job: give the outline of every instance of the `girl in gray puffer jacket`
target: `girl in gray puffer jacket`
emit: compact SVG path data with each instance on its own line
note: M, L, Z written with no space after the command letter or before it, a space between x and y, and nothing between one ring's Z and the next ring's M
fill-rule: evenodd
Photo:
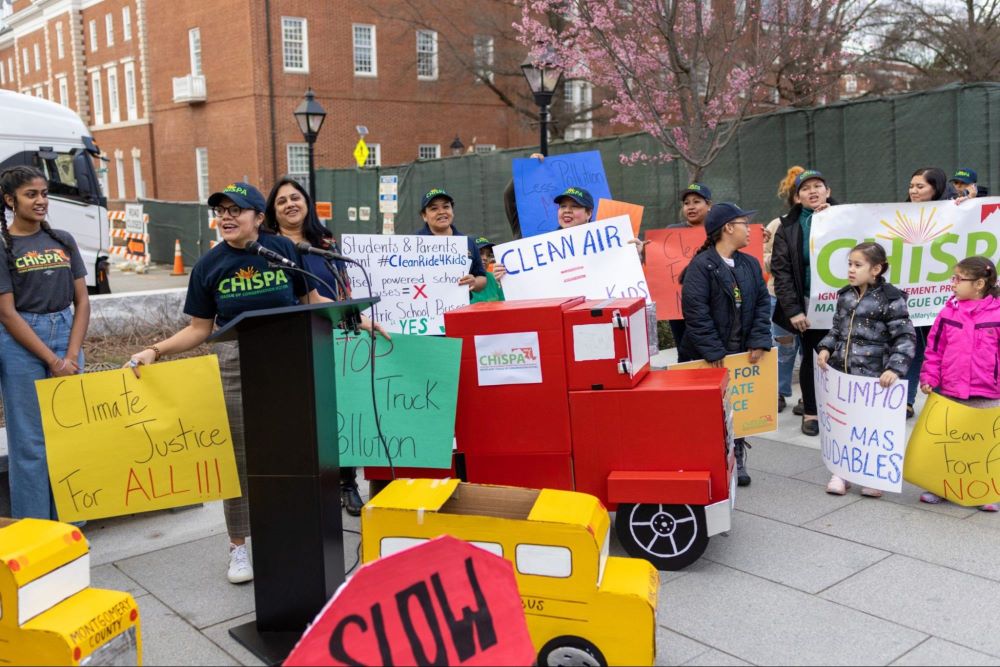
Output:
M817 346L817 364L825 370L828 364L840 372L869 377L879 377L882 387L888 387L906 374L915 355L916 345L915 331L908 314L906 294L886 281L884 277L889 268L884 247L875 243L868 242L857 245L849 254L848 285L838 292L837 308L830 331ZM844 495L847 485L843 479L833 475L827 487L829 494ZM873 497L881 496L880 490L864 488L861 494Z

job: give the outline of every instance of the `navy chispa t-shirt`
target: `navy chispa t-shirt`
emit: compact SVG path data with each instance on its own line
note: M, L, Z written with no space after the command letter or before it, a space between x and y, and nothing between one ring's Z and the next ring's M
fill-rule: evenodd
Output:
M184 310L187 315L207 319L213 319L220 328L242 313L248 311L297 305L300 297L308 293L310 289L301 274L270 267L267 259L221 242L214 247L195 264L189 284ZM262 233L257 240L260 244L298 263L297 251L291 241L283 237Z

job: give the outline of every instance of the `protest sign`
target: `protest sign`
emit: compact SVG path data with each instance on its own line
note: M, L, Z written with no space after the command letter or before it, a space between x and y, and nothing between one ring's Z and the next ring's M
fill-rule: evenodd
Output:
M613 218L624 215L629 216L634 236L638 237L640 231L644 208L643 206L609 199L599 199L595 220L604 220Z
M366 564L335 594L312 623L283 664L287 666L348 665L531 665L536 659L511 562L446 534L412 547Z
M396 467L450 468L452 454L462 341L458 339L395 335L389 340L376 336L374 390L384 444L379 437L372 400L371 337L365 334L357 335L342 333L335 336L336 395L338 416L338 446L341 466L387 466L386 447Z
M359 234L344 234L341 243L342 252L362 265L371 280L371 295L380 297L382 301L372 308L371 317L392 333L427 335L440 335L444 333L444 313L469 304L469 288L458 284L458 280L468 273L472 262L466 236L403 235L394 236ZM353 294L360 297L368 294L369 286L361 269L353 264L347 264Z
M644 269L652 299L656 303L658 320L670 320L683 319L681 300L681 292L680 275L706 240L703 227L688 227L671 229L651 230L646 233L645 260ZM763 272L763 226L755 224L750 226L750 244L741 251L757 259Z
M599 151L583 152L546 157L543 161L533 158L514 159L512 164L516 203L522 236L528 237L558 229L557 215L558 207L554 202L555 197L570 187L583 188L590 192L595 200L612 198Z
M144 366L139 380L129 368L36 381L53 495L61 521L79 521L168 508L239 496L241 492L216 355L212 355Z
M590 223L548 233L542 236L521 239L498 245L494 249L495 258L508 270L503 279L503 288L507 300L580 296L595 299L634 297L648 297L648 291L635 245L627 242L634 238L628 216Z
M950 281L954 265L965 257L980 255L998 262L1000 227L1000 197L971 199L958 205L951 200L914 203L842 205L829 208L813 216L810 239L811 293L808 317L813 328L829 329L836 309L837 290L847 285L848 255L853 246L865 241L879 242L885 248L890 266L886 280L907 292L909 314L915 326L930 326L952 293Z
M727 389L733 412L733 423L734 437L744 437L777 430L777 351L771 350L764 353L757 364L750 364L749 353L732 354L725 357L723 363L729 371L730 382ZM709 363L703 360L669 365L667 370L710 368Z
M972 408L933 392L928 398L911 435L906 451L904 477L907 481L959 505L974 506L1000 502L1000 408Z
M907 380L899 380L887 388L880 387L879 379L842 373L830 367L824 370L817 366L814 380L820 430L821 451L823 462L831 473L848 481L865 487L894 492L901 492L903 462L906 449L905 433L907 386Z

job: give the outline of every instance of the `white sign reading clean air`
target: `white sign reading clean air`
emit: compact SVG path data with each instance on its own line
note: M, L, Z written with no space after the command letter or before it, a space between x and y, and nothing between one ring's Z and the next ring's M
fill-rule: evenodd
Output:
M538 332L533 332L513 333L475 336L475 349L478 373L478 385L489 386L515 384L533 384L542 382L541 359Z

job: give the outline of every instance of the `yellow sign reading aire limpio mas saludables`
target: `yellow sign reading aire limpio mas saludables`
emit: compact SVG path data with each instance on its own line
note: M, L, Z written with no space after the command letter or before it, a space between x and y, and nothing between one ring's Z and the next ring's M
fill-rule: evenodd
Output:
M50 481L61 521L86 520L194 504L241 495L217 358L213 355L143 366L141 380L128 369L48 379L36 382L45 438Z

